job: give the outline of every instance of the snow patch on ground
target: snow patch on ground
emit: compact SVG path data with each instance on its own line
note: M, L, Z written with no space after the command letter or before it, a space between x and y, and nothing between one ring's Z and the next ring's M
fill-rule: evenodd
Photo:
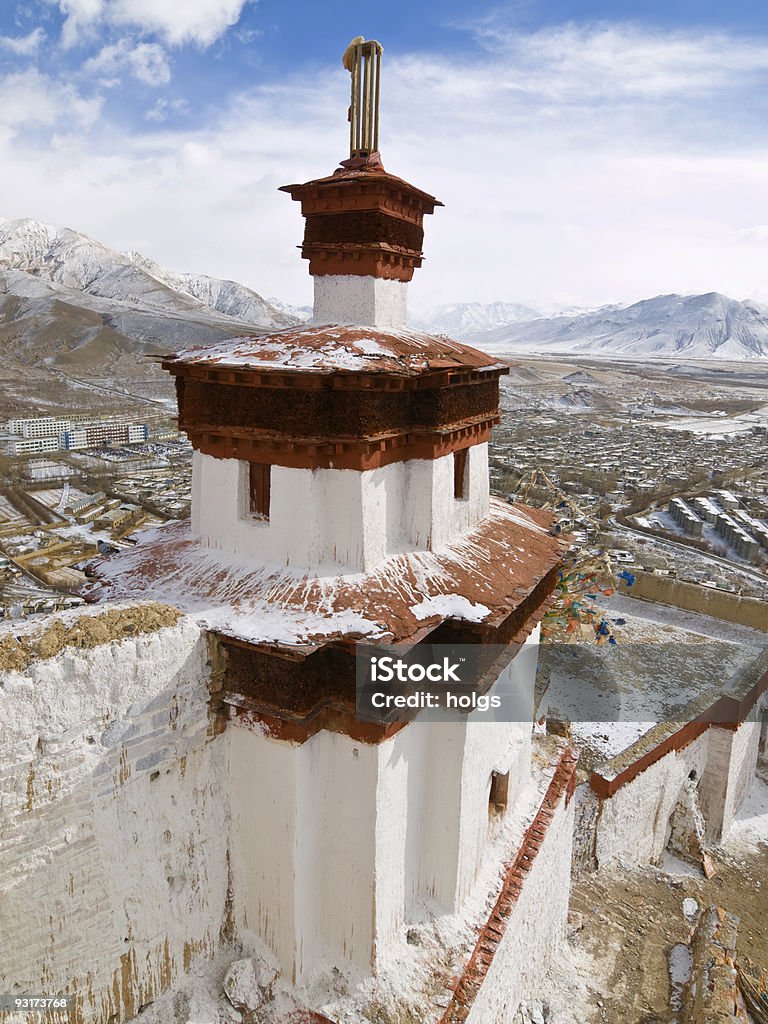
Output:
M734 821L725 844L726 849L736 848L743 851L761 844L768 845L768 784L756 776L746 799Z
M670 1005L674 1011L682 1010L683 987L690 981L693 963L691 948L679 942L669 952L669 969L671 986Z
M573 739L578 746L586 746L594 752L607 758L613 758L632 745L654 726L657 722L611 721L585 722L574 721L572 725Z
M665 874L673 876L685 876L700 879L705 877L702 871L673 854L667 848L663 854L661 868Z

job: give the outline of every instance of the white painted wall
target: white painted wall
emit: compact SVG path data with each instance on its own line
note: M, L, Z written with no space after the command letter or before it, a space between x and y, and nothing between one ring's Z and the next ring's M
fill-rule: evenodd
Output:
M734 731L714 727L709 730L708 760L699 788L700 803L705 816L707 838L711 841L717 841L726 836L750 788L757 769L760 734L760 721L748 721L743 723Z
M230 725L233 840L233 873L242 934L253 933L273 950L287 976L298 981L326 962L369 968L372 960L375 895L374 854L378 748L355 743L344 735L322 731L300 746L273 739L234 721Z
M381 327L402 327L406 325L408 283L395 280L385 280L370 276L342 275L314 276L314 302L312 322L316 324L342 324Z
M52 659L35 661L25 673L6 672L0 680L0 985L3 992L54 993L77 990L85 999L84 1020L126 1019L184 972L197 954L211 956L217 949L227 893L227 849L226 743L209 735L207 645L198 628L186 618L175 626L89 649L68 648Z
M489 832L488 798L493 770L511 771L509 814L515 814L514 800L528 782L530 762L530 723L480 722L475 714L454 722L416 721L379 746L362 744L340 734L322 731L299 746L275 740L236 719L229 724L233 835L232 864L243 935L250 932L271 947L288 976L306 983L333 964L356 968L361 977L384 960L418 900L427 896L450 914L459 910L480 869ZM538 637L536 633L508 670L516 686L533 688Z
M299 901L303 911L300 919L298 951L300 975L307 976L324 967L350 964L366 976L370 971L375 941L375 913L378 883L376 876L376 794L380 752L377 747L360 744L341 734L323 732L302 753L299 780L299 811L302 829L296 855L303 869L299 876Z
M182 618L177 626L86 650L72 649L2 678L2 720L0 724L0 986L7 991L84 991L93 1020L126 1019L181 976L197 955L214 956L229 906L241 943L262 941L275 952L289 981L308 982L337 965L362 977L383 963L426 896L450 913L457 912L480 871L489 833L488 798L492 771L511 771L509 815L529 776L530 724L482 722L475 715L452 722L415 722L381 745L365 745L324 730L300 746L274 740L235 721L215 739L208 719L210 667L206 641L192 621ZM536 633L508 671L517 686L533 689Z
M447 913L458 913L479 872L492 823L489 818L489 796L492 771L510 772L510 799L506 814L514 814L516 799L530 779L530 724L481 721L471 715L454 722L418 720L381 747L376 822L376 895L377 955L384 958L416 900L425 896Z
M602 810L598 817L595 850L599 868L621 863L627 866L659 862L668 841L669 820L691 771L695 771L698 781L698 800L705 819L707 841L717 843L726 835L748 792L756 771L760 730L760 722L745 722L735 731L714 726L680 751L672 751L617 790L613 796L602 801Z
M760 721L746 721L732 735L731 756L728 775L728 785L723 816L722 837L727 835L747 796L755 777L758 759L760 734Z
M486 977L467 1018L467 1024L514 1024L520 1002L539 1002L541 985L549 967L565 943L570 889L571 855L574 815L574 801L566 807L564 797L559 804L541 847L526 878L519 898L507 920L505 933L497 948Z
M467 460L468 498L456 500L453 495L453 454L434 460L411 460L368 471L323 469L313 470L272 466L270 521L256 520L246 514L247 463L193 453L192 531L206 546L269 564L288 565L321 573L369 571L389 555L415 550L436 550L479 522L489 511L488 444L470 447Z
M228 725L232 832L232 873L237 898L235 904L240 932L257 934L273 950L289 977L293 975L297 914L295 895L296 884L297 804L297 765L301 749L289 744L267 739L262 735L237 726L234 722Z
M669 819L677 803L689 773L694 770L700 779L708 761L709 733L705 732L680 751L672 751L639 774L636 778L620 787L614 795L602 801L602 811L598 818L595 851L598 867L602 868L617 864L629 866L659 862L666 846Z

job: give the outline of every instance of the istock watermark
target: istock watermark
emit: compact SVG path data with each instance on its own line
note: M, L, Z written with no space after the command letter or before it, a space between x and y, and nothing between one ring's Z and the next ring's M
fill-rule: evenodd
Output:
M361 721L384 723L413 720L435 722L472 714L476 719L528 723L545 718L568 723L641 723L648 726L696 721L702 724L735 723L768 715L768 648L760 636L755 642L736 645L703 637L693 642L627 642L616 645L575 644L449 645L384 646L358 645L356 652L356 712Z
M356 702L358 720L386 723L415 719L432 722L455 719L457 715L471 714L490 720L531 721L536 658L535 647L522 648L518 645L426 645L390 647L359 645L356 652Z
M389 656L375 656L370 657L370 674L372 682L390 683L396 680L400 682L452 682L461 683L461 679L458 673L460 666L459 662L451 663L449 657L444 656L441 664L434 664L425 665L418 663L411 664L406 660Z

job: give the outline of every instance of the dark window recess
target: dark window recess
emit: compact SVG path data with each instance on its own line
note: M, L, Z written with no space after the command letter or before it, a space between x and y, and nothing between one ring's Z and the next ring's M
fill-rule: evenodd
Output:
M467 461L468 449L462 449L454 452L454 497L458 499L462 499L466 498L466 479Z
M271 465L251 462L249 466L249 511L251 516L268 520L270 512L270 491Z
M501 813L505 811L508 805L509 785L509 772L504 773L492 772L489 800L489 811L497 813Z

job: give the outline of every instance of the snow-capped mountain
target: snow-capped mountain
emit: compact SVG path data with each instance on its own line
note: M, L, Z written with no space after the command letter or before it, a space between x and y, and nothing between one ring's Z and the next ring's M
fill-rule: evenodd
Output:
M297 319L271 306L257 293L237 283L198 275L173 273L137 253L119 253L71 229L57 228L32 220L0 221L0 339L6 360L21 366L75 366L79 372L96 376L116 373L138 375L154 372L143 356L157 354L193 344L212 344L229 337L294 325Z
M296 306L271 296L267 300L274 308L292 317L301 322L306 322L313 316L313 307L308 305Z
M0 269L24 271L55 286L136 307L175 314L213 316L219 321L223 316L261 329L273 329L294 324L296 319L274 308L255 292L235 282L219 280L201 275L172 273L139 253L119 253L72 229L55 227L29 219L0 222Z
M275 306L250 289L234 281L217 279L205 275L188 273L178 274L167 270L148 258L132 251L124 255L137 267L178 294L192 299L209 309L239 321L268 329L274 329L295 324L300 318Z
M495 302L486 304L472 302L468 303L456 303L438 306L426 311L420 316L409 317L411 325L417 329L458 338L466 337L470 338L479 333L521 322L528 322L542 316L541 312L527 306L510 302Z
M74 361L89 373L112 372L118 359L135 358L196 343L213 343L227 337L289 326L307 319L312 310L266 299L239 283L196 274L171 272L139 253L119 253L72 229L54 227L32 220L0 221L0 339L7 357L16 357L23 366ZM663 295L626 306L612 305L590 310L569 309L552 316L515 302L457 303L438 307L411 321L412 325L495 351L587 354L609 356L743 360L768 358L768 308L751 301L740 302L717 293L691 296Z
M673 294L654 297L625 307L609 306L575 315L533 319L513 324L503 324L487 330L463 335L474 344L497 351L586 354L634 357L747 360L768 358L768 309L752 301L741 302L715 292L702 295L682 296Z

